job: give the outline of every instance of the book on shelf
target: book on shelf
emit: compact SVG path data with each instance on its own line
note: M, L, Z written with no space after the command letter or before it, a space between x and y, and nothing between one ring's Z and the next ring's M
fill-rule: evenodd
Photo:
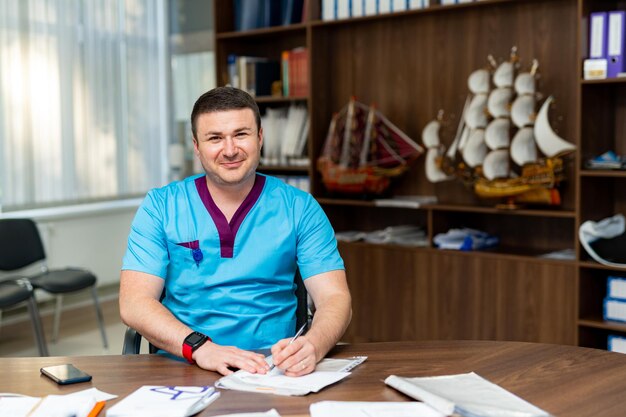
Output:
M238 56L234 54L230 54L227 59L228 82L231 86L242 89L246 91L253 96L257 97L262 96L270 96L272 93L272 84L276 81L280 80L280 62L264 57L242 56Z
M280 0L281 6L281 25L287 25L299 23L305 21L306 13L304 0Z
M305 0L234 0L233 6L234 24L235 31L241 31L264 28L275 26L296 24L302 22L307 16L307 5Z
M276 165L296 165L295 161L302 160L306 155L306 144L308 136L309 125L307 108L302 105L292 104L291 106L279 108L267 108L262 118L262 125L264 133L264 144L262 152L262 163L269 166Z
M243 31L279 25L281 22L281 3L274 0L234 0L233 4L234 26L235 31Z
M308 51L306 47L299 47L294 49L281 52L281 76L283 91L283 96L288 97L302 97L308 95Z

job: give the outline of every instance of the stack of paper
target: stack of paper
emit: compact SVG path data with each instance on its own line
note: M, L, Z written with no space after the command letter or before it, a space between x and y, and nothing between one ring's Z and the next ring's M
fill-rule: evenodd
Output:
M241 391L273 394L287 396L302 396L313 392L317 392L327 386L335 383L350 375L348 371L364 361L367 357L361 356L347 359L325 359L320 362L313 373L298 377L287 377L278 368L274 368L270 373L264 375L251 373L241 370L220 379L216 382L215 387Z
M385 380L386 384L411 397L422 401L447 416L455 413L461 416L482 417L549 417L550 414L527 402L501 387L486 380L472 372L464 374L429 377L405 378L392 375Z

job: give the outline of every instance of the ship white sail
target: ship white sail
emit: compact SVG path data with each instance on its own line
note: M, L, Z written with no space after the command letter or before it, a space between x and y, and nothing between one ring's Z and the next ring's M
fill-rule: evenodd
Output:
M489 180L493 180L499 178L508 178L510 173L509 152L507 149L498 149L500 150L491 151L485 158L483 162L483 175Z
M536 91L536 87L535 76L529 72L519 73L515 80L515 91L517 95L523 95L534 94Z
M487 102L488 98L487 94L476 94L471 100L464 117L465 124L471 129L484 128L487 124Z
M505 61L499 65L496 69L494 73L493 78L494 85L499 88L504 87L512 87L514 79L514 63L511 61Z
M422 142L426 148L438 147L440 144L439 132L440 126L440 122L437 120L433 120L428 123L424 128L422 132Z
M515 91L517 95L535 94L536 90L536 73L539 65L538 61L534 59L531 69L527 72L523 72L519 73L515 79Z
M488 99L487 108L492 117L496 118L501 117L508 117L510 114L510 104L513 97L513 90L508 87L503 87L492 90Z
M511 143L510 154L511 152L511 159L519 166L537 161L537 152L534 135L532 127L524 127L516 132Z
M484 69L481 69L473 71L468 78L468 85L469 91L473 94L488 94L490 87L490 74L488 70Z
M510 120L507 118L498 118L491 121L488 125L485 131L485 142L488 147L493 150L509 147L510 141Z
M537 116L534 129L535 139L539 148L543 154L549 157L554 157L565 153L574 151L577 148L572 144L564 140L556 134L550 125L548 118L548 110L554 98L550 96L544 102Z
M432 183L436 183L450 180L454 178L453 176L448 175L447 176L439 166L437 160L441 155L440 148L429 148L426 153L425 170L427 179Z
M484 141L484 129L475 129L470 134L466 144L462 151L463 160L469 167L473 168L481 165L487 154L488 149Z
M437 119L430 122L426 125L422 132L422 141L427 149L425 164L425 170L427 179L432 183L436 183L453 179L453 176L445 174L438 164L437 161L442 155L440 143L439 132L441 124L438 119L443 118L441 111Z
M519 96L513 101L511 109L511 117L512 121L516 127L521 128L533 124L533 119L535 115L535 97L532 95L523 95Z

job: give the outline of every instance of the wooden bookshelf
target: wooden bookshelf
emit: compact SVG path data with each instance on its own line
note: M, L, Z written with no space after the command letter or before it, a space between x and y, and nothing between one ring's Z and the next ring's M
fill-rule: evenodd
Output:
M310 121L309 151L311 191L327 213L336 231L355 230L370 231L401 224L422 225L430 238L453 227L472 227L499 235L502 245L496 250L476 252L441 251L436 249L340 242L339 247L345 262L353 299L354 316L345 341L376 341L429 339L486 339L536 341L606 348L606 337L610 332L626 335L626 327L601 322L604 279L611 273L626 277L626 270L599 266L590 260L578 242L578 227L586 220L598 220L626 210L626 172L584 170L584 160L610 149L626 155L626 79L590 81L581 80L589 13L599 10L626 9L626 1L574 0L488 0L451 6L435 5L425 9L335 21L320 21L320 1L308 1L310 21L289 26L234 33L232 1L215 0L218 85L224 83L228 53L278 57L281 51L303 45L309 49L309 95L297 99L307 103ZM419 143L422 128L442 110L460 115L467 90L466 79L470 72L485 65L488 53L501 62L515 44L526 68L534 57L540 62L538 91L557 98L550 117L558 134L579 147L567 164L561 207L502 210L480 199L458 182L431 184L424 175L424 156L391 187L394 195L436 195L439 203L416 208L378 207L370 200L339 196L327 192L314 165L320 155L332 114L342 108L352 96L365 103L373 102L391 121ZM568 262L537 257L542 253L568 248L575 249L577 258ZM291 99L259 98L261 104L288 104Z

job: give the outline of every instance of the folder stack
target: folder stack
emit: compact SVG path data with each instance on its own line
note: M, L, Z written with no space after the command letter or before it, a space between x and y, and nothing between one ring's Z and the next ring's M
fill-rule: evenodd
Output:
M621 76L626 76L625 53L626 46L625 11L621 10L620 11L596 12L590 14L589 37L589 53L588 58L584 62L584 79L596 79L613 78Z
M430 6L432 0L321 0L321 16L322 20L331 20L352 18L400 12L410 10L422 9ZM473 1L475 0L454 0L453 3Z
M610 276L607 279L607 294L604 300L604 319L614 321L626 322L626 278Z

